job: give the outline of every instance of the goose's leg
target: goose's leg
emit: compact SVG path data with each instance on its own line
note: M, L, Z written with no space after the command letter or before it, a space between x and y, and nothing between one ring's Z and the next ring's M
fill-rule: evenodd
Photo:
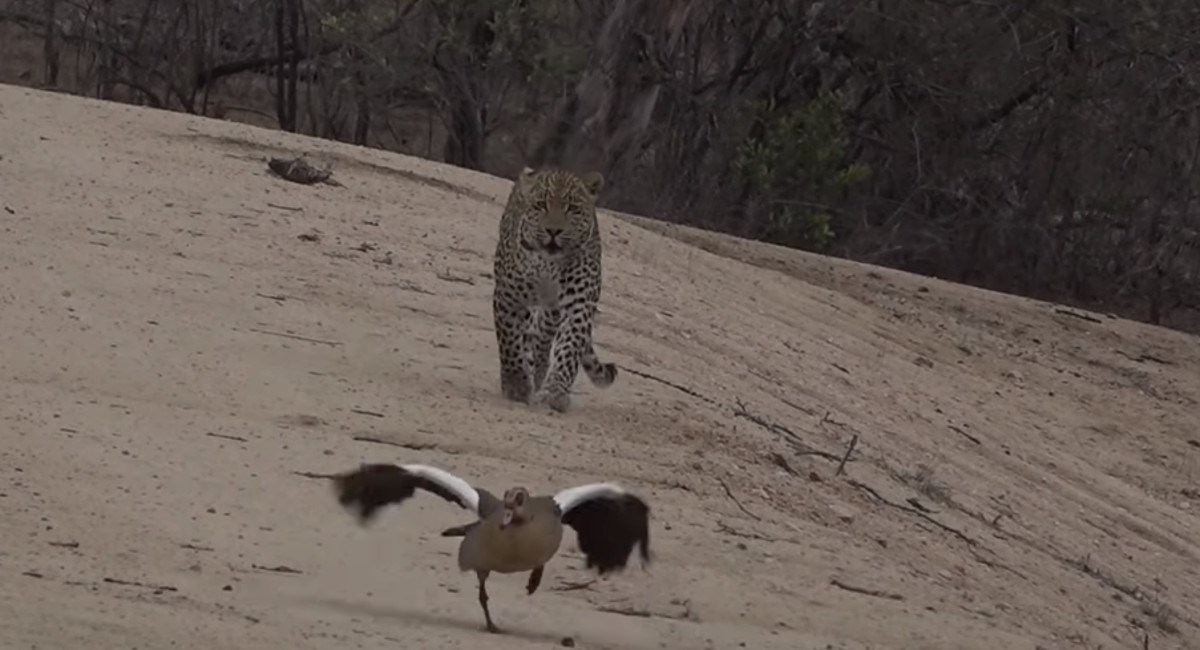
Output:
M489 571L477 571L479 586L478 597L485 616L487 631L491 633L499 633L500 631L493 623L488 606L488 596L485 584L489 574Z
M531 572L529 578L527 585L527 594L532 595L538 588L542 579L544 570L544 565L538 567Z

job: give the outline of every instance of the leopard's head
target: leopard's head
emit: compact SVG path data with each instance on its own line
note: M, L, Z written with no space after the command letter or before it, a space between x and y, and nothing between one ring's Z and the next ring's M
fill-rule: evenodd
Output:
M525 168L517 178L513 191L519 195L523 215L518 234L521 245L528 250L556 254L576 248L596 234L595 206L598 195L604 184L604 177L598 172L578 174L556 169L537 169Z

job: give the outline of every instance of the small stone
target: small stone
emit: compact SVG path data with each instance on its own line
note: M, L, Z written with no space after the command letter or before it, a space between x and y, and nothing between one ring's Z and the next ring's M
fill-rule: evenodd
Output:
M840 505L830 505L830 509L837 518L845 523L852 523L855 518L855 513L852 511Z
M570 636L564 636L560 641L560 645L563 647L571 648L575 647L575 640Z

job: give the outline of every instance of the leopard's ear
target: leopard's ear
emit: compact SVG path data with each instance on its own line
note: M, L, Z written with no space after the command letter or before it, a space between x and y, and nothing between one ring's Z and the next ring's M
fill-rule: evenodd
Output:
M528 182L537 171L533 167L525 166L518 175L515 182L519 187L523 187L527 186Z
M605 184L605 180L601 172L597 171L592 171L584 174L580 177L585 187L593 196L597 196L603 188Z

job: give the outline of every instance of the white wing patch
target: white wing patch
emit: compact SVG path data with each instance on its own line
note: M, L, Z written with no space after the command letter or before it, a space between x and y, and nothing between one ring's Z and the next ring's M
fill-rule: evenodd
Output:
M430 466L418 464L401 465L405 471L437 483L458 496L461 504L465 504L464 508L478 515L479 503L479 493L464 480L444 470Z
M564 515L573 508L584 502L597 498L610 498L625 495L626 491L619 486L611 483L593 483L561 490L553 498Z

